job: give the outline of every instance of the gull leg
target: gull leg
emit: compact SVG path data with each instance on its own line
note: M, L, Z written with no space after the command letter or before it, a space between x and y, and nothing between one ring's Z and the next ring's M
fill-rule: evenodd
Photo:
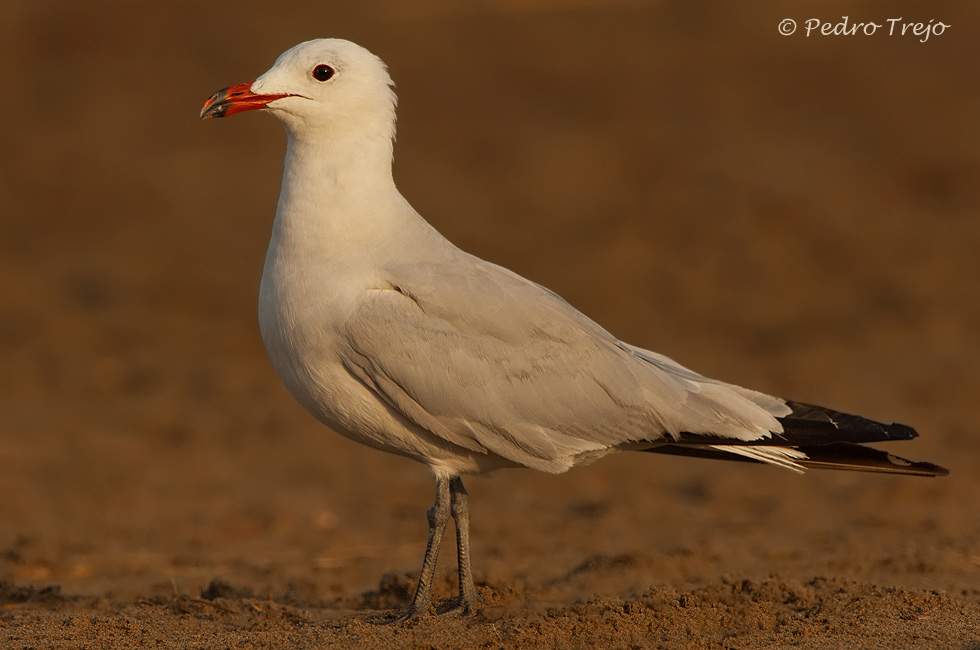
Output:
M450 479L442 477L436 477L436 498L434 506L427 513L429 528L428 541L418 585L413 599L408 611L397 620L405 620L417 618L428 614L431 606L431 587L434 576L438 556L445 530L451 515ZM458 481L458 477L452 480Z
M468 496L459 476L451 478L449 489L451 497L451 514L455 523L457 539L459 586L459 597L457 603L451 611L463 615L475 613L478 597L472 575L469 536L469 517Z

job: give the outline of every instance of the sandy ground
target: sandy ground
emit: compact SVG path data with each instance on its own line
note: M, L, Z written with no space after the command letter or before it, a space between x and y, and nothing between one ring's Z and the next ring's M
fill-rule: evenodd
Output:
M760 2L517 0L328 3L237 3L7 0L0 4L0 59L3 65L0 152L0 647L8 648L499 648L980 648L980 411L979 191L980 11L972 3ZM888 449L950 467L946 480L819 472L801 477L762 466L623 454L557 477L516 470L469 480L475 567L484 610L470 621L439 618L403 628L370 623L407 603L422 554L433 484L424 467L355 445L324 429L290 399L265 358L256 323L257 286L278 192L284 137L275 119L257 114L200 124L196 112L213 90L257 77L290 45L316 36L342 36L362 43L387 60L401 96L395 179L413 205L456 244L550 287L619 336L727 381L919 428L921 438ZM927 41L901 36L780 37L781 19L936 20L952 27ZM452 544L440 564L439 597L453 595Z

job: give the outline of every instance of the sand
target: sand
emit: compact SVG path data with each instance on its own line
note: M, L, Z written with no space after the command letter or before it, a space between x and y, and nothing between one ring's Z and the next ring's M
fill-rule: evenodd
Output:
M753 3L489 1L462 8L451 2L146 3L10 1L0 4L0 58L4 65L0 185L0 647L8 648L876 648L980 648L980 416L975 405L980 385L978 54L980 11L968 3ZM374 625L407 604L422 557L433 482L424 467L347 442L318 424L286 394L265 356L256 322L258 282L278 192L285 136L270 116L247 115L201 124L196 111L213 90L256 77L296 41L336 35L361 42L388 61L400 98L395 180L413 205L456 244L550 287L623 339L665 353L708 375L783 396L915 426L922 437L887 449L951 468L945 480L812 471L804 476L758 465L624 454L557 476L515 470L465 480L471 496L474 567L483 610L471 619L434 618L406 626ZM924 43L897 36L780 36L780 20L934 19L952 27ZM438 600L454 595L454 547L448 543L439 566Z

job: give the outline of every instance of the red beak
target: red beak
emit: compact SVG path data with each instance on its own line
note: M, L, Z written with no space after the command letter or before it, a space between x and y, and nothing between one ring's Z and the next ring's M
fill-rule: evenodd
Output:
M271 102L291 95L285 94L259 95L251 92L252 83L245 83L226 88L215 93L205 102L200 114L201 120L216 117L222 117L244 111L264 108Z

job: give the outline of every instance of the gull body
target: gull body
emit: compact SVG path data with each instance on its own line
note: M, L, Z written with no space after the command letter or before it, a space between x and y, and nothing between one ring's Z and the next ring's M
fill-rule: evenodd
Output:
M831 467L938 476L945 471L927 463L913 463L855 443L915 437L914 430L781 399L702 376L662 355L621 342L548 289L458 249L421 218L396 189L391 170L396 104L386 66L369 51L345 40L322 39L296 45L255 82L218 91L204 106L202 119L255 109L267 109L281 120L289 137L283 183L262 279L259 314L262 335L276 370L294 397L326 426L358 442L417 460L430 468L437 483L436 505L429 512L430 536L419 585L407 616L423 615L430 610L429 585L448 518L455 520L459 545L460 594L456 610L473 611L477 598L469 565L468 506L460 477L512 466L557 473L616 451L651 451L772 463L798 472L807 467Z

